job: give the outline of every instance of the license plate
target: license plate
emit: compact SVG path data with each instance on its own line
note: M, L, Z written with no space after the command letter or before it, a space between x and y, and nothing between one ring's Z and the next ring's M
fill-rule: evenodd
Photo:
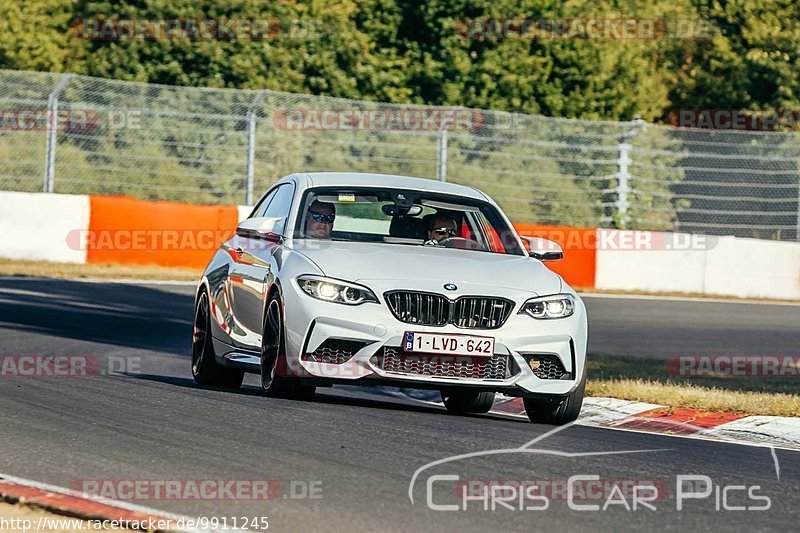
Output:
M494 346L495 338L487 337L453 334L439 334L412 332L406 332L403 348L407 352L413 352L456 355L483 356L490 357L494 352Z

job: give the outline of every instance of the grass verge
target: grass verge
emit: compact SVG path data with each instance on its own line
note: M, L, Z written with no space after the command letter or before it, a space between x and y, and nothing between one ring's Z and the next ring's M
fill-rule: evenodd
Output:
M110 264L78 264L20 260L0 259L0 276L37 277L68 279L126 279L149 280L198 281L202 270L153 266L133 266Z
M759 415L800 417L800 378L796 376L776 377L683 377L671 375L667 370L666 361L659 359L612 356L589 356L587 395L646 402L673 407L686 407L712 411Z

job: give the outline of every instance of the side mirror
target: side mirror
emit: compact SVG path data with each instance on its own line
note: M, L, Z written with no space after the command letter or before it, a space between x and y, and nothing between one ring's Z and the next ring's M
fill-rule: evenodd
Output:
M563 259L563 250L560 245L553 241L538 237L533 237L521 236L521 239L528 244L530 255L535 258L541 261L557 261Z
M280 233L284 219L279 217L256 217L242 221L237 227L236 232L237 236L254 239L264 240L278 243L283 239Z

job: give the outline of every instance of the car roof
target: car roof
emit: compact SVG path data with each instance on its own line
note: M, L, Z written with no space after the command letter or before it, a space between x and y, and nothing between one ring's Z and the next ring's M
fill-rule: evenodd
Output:
M456 195L486 201L486 195L471 187L429 179L396 175L372 173L328 172L305 173L309 180L309 187L330 186L342 186L365 187L373 186L405 189Z

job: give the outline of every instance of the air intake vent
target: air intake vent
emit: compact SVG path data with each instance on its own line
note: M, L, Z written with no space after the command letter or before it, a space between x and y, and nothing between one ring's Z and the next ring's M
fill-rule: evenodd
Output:
M331 364L341 364L351 359L353 355L366 345L366 342L340 339L327 339L312 353L303 354L302 359L308 361Z
M371 363L383 371L400 374L437 377L501 380L511 377L512 373L509 364L509 356L496 354L491 357L483 357L407 354L399 347L383 347L378 353L371 358Z
M554 380L563 379L572 379L572 373L566 372L564 367L559 357L551 354L540 355L526 354L521 354L526 361L533 372L538 378Z

